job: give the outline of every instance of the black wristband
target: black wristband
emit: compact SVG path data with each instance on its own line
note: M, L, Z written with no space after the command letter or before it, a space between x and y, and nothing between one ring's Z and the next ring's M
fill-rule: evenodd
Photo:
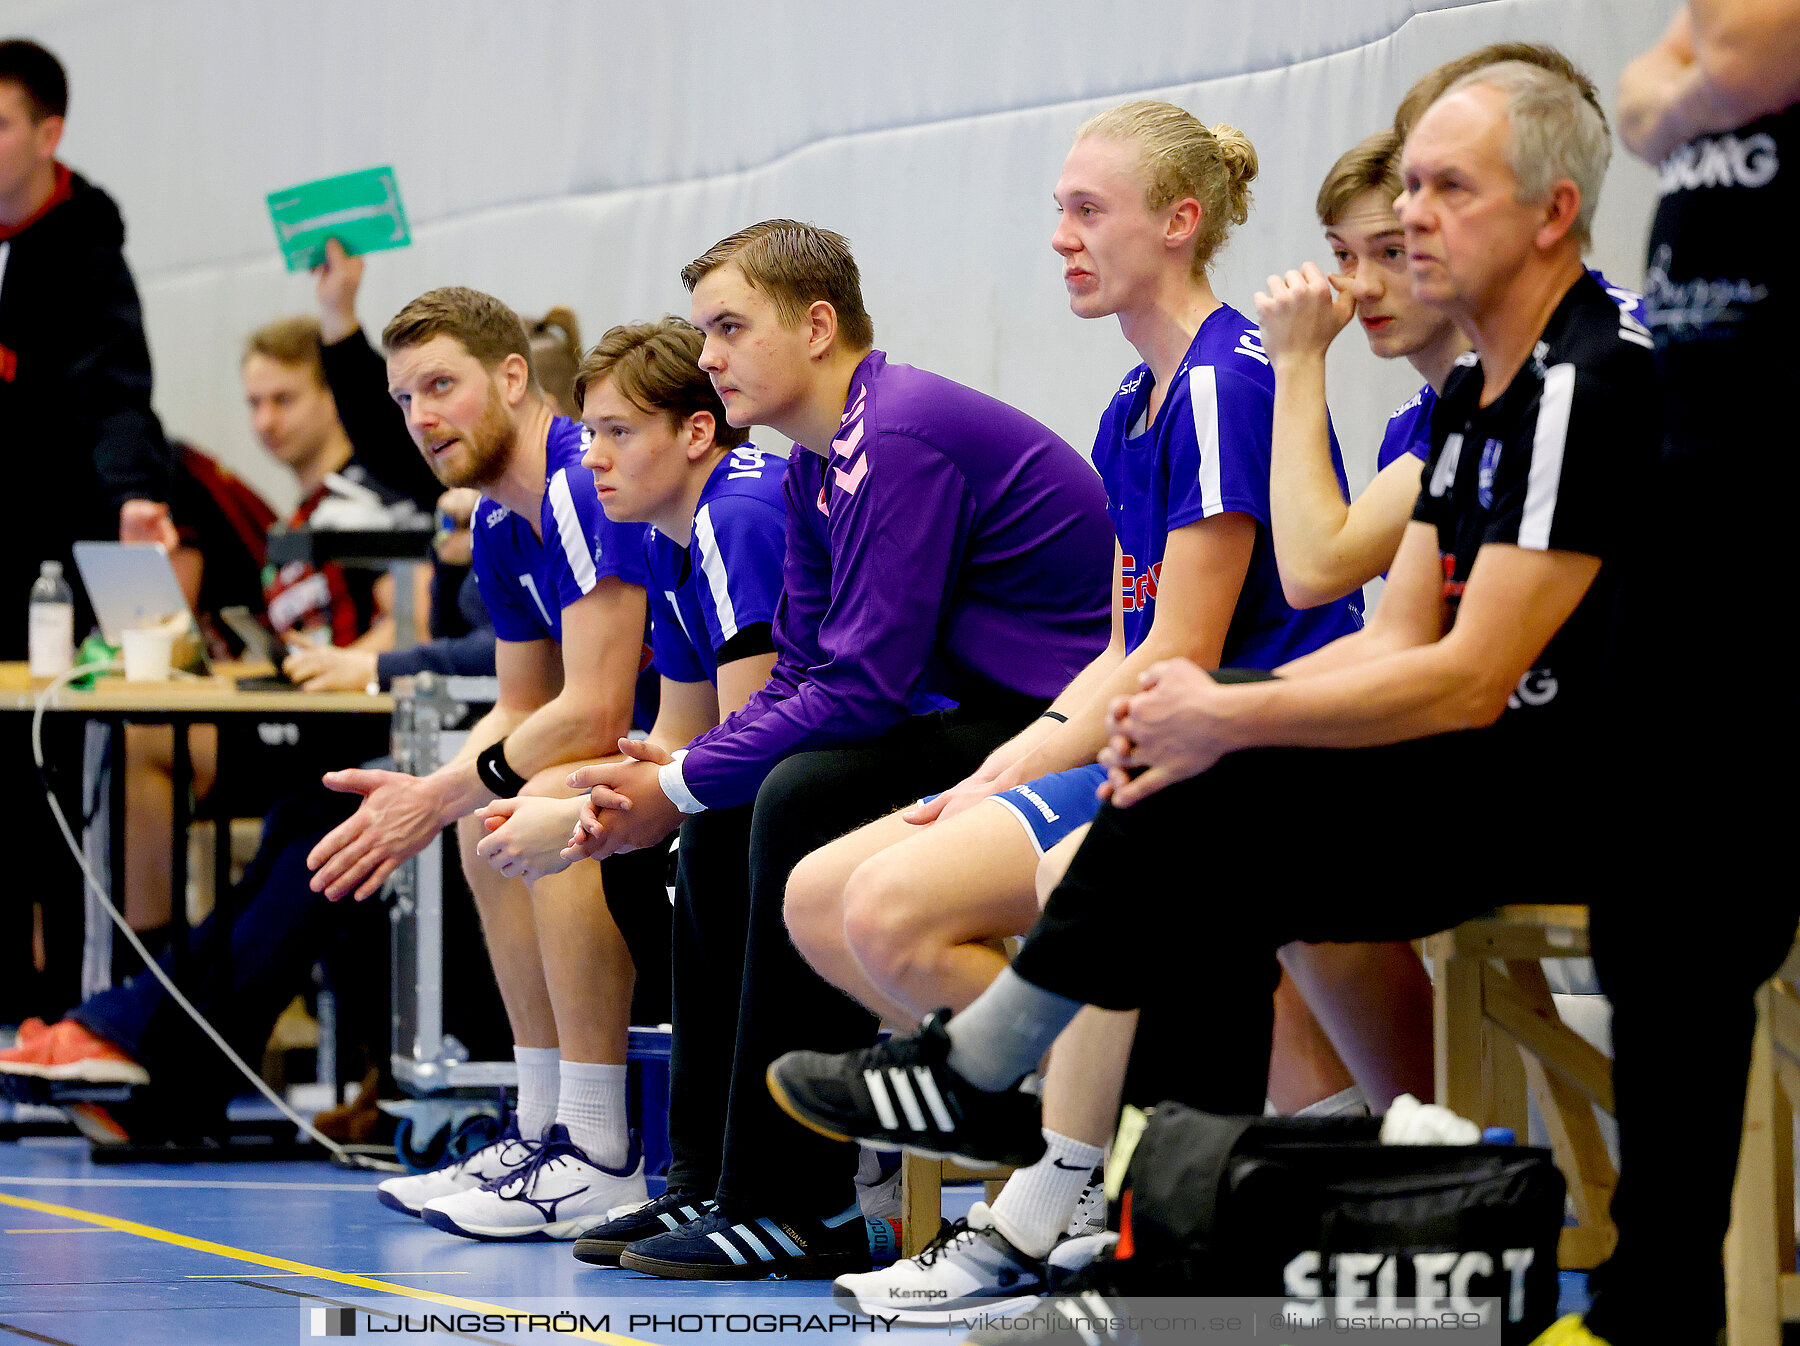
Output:
M1054 720L1060 723L1068 723L1068 717L1061 713L1051 710L1045 710L1039 718L1046 718Z
M477 760L477 776L483 786L501 798L513 798L519 796L528 782L507 763L504 750L505 740L497 741L481 752Z

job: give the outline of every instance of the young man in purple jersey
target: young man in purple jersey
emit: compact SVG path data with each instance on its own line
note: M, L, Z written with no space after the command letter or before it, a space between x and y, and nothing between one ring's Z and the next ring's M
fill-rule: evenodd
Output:
M1180 660L1148 669L1141 692L1118 703L1105 762L1110 796L1013 965L960 1015L933 1014L919 1033L846 1057L796 1053L773 1064L769 1082L784 1106L810 1126L880 1144L997 1159L1036 1158L1038 1105L1017 1086L1083 1005L1175 1010L1189 1017L1188 1067L1248 1087L1268 1069L1268 1022L1260 1011L1275 949L1293 940L1398 940L1446 928L1522 889L1586 897L1597 881L1571 835L1610 805L1604 793L1580 793L1606 696L1601 662L1615 598L1612 559L1627 533L1633 491L1661 433L1650 353L1580 258L1609 151L1604 125L1571 82L1519 62L1476 71L1430 108L1406 145L1401 208L1414 293L1454 315L1474 344L1448 381L1435 415L1427 481L1370 625L1260 680L1229 685ZM1402 862L1405 872L1374 905L1344 902L1335 834L1316 835L1316 799L1396 796L1426 790ZM1238 845L1209 851L1211 885L1253 892L1277 852L1284 870L1265 902L1190 901L1195 819L1206 819ZM1130 1283L1136 1261L1099 1263L1088 1290L1175 1293L1181 1285ZM922 1107L903 1118L887 1094L902 1076ZM1518 143L1545 147L1522 161Z
M1037 720L991 753L971 776L923 804L879 820L806 858L788 883L787 920L796 944L822 974L892 1022L915 1022L937 1005L967 1006L1006 964L993 942L1028 930L1036 917L1039 862L1098 813L1108 706L1158 660L1183 657L1205 667L1283 664L1360 627L1360 613L1346 600L1298 612L1285 602L1268 533L1272 376L1253 324L1214 294L1207 273L1234 226L1246 219L1257 154L1242 133L1166 103L1135 102L1101 113L1079 128L1055 192L1061 218L1051 244L1063 260L1070 307L1083 318L1115 317L1140 356L1103 413L1093 449L1117 539L1113 639ZM999 1293L1030 1294L1048 1285L1047 1258L1068 1227L1110 1132L1133 1031L1113 1021L1059 1046L1045 1114L1046 1158L1012 1177L992 1207L979 1206L957 1238L893 1268L839 1278L866 1312L943 1320ZM1141 1103L1189 1094L1195 1079L1151 1078L1160 1049L1152 1023L1128 1088ZM1261 1082L1250 1093L1195 1099L1223 1110L1261 1109Z
M855 262L840 235L791 221L767 221L725 239L683 271L705 344L701 359L734 425L766 424L796 442L784 479L788 542L773 675L745 706L677 755L632 745L641 761L579 773L595 787L589 825L595 849L649 843L682 821L676 931L671 1185L718 1208L623 1250L620 1265L656 1274L695 1278L823 1277L870 1268L871 1245L853 1198L856 1148L796 1133L760 1088L762 1069L788 1045L867 1043L877 1019L819 978L792 948L781 918L787 877L802 855L976 767L993 748L1029 723L1106 642L1111 539L1100 482L1074 450L1023 413L940 377L890 361L874 345Z
M383 1203L455 1234L484 1239L571 1238L613 1206L646 1198L641 1155L625 1124L625 1052L634 970L593 866L526 884L497 874L473 854L483 828L470 814L485 803L530 792L566 795L569 766L605 756L631 725L646 613L641 528L605 520L581 460L587 437L582 426L553 414L535 383L525 331L510 308L469 288L429 291L402 309L384 331L389 387L424 458L445 486L475 486L484 493L473 520L473 567L495 627L498 700L451 762L424 778L374 769L330 772L326 785L365 796L355 814L323 839L308 856L314 890L334 899L371 896L395 867L454 823L513 1037L519 1074L518 1110L504 1137L458 1164L379 1185Z

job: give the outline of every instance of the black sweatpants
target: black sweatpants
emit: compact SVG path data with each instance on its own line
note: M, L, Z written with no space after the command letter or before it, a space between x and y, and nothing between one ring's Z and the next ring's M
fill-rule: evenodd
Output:
M1614 1086L1622 1175L1611 1208L1620 1236L1611 1259L1591 1275L1588 1326L1616 1346L1712 1342L1725 1317L1722 1254L1741 1135L1756 989L1779 969L1800 924L1800 892L1786 866L1793 793L1780 783L1800 745L1794 699L1782 686L1726 664L1698 675L1686 656L1695 649L1762 650L1773 635L1766 578L1788 569L1795 467L1792 455L1775 455L1759 468L1757 490L1743 492L1741 449L1754 414L1713 427L1718 439L1700 452L1659 462L1645 486L1643 550L1631 558L1615 627L1616 738L1611 748L1622 803L1610 900L1594 905L1591 944L1600 982L1613 1003ZM1689 396L1688 407L1734 406L1740 390L1724 383ZM1739 498L1732 510L1694 509L1728 492ZM1675 517L1694 520L1676 545L1666 527ZM1779 356L1764 350L1770 369L1786 369ZM1742 388L1767 386L1743 372Z
M1160 1051L1133 1069L1162 1070L1166 1096L1218 1111L1259 1112L1269 1056L1275 950L1290 940L1358 942L1421 938L1508 901L1590 902L1591 944L1603 988L1611 1000L1623 1177L1612 1208L1621 1236L1612 1260L1594 1273L1591 1329L1618 1346L1647 1341L1710 1343L1724 1306L1720 1260L1741 1125L1755 989L1775 971L1793 940L1800 909L1791 885L1749 875L1740 853L1712 841L1745 833L1760 784L1730 791L1716 776L1673 807L1652 805L1642 775L1634 786L1611 753L1548 763L1505 752L1487 730L1368 750L1263 750L1242 753L1125 811L1104 808L1013 966L1028 982L1080 1001L1155 1016L1166 1039L1172 1022L1190 1025L1184 1052ZM1355 863L1365 844L1356 829L1326 821L1375 798L1413 819L1404 850ZM1640 734L1657 739L1658 721L1639 721Z
M1531 874L1518 853L1557 828L1549 800L1572 782L1552 779L1523 797L1514 754L1503 740L1484 730L1359 751L1268 749L1232 754L1203 775L1174 785L1126 810L1104 807L1013 964L1019 976L1047 990L1108 1009L1140 1009L1140 1033L1159 1046L1133 1051L1131 1094L1146 1099L1155 1093L1218 1113L1261 1113L1271 1048L1277 949L1292 940L1360 942L1411 939L1440 930L1505 901L1582 899L1573 863L1558 859L1553 873ZM1365 803L1378 799L1412 822L1399 853L1371 852Z
M788 876L802 857L856 828L960 779L1042 710L1043 701L1009 698L910 718L879 738L862 744L796 754L780 763L764 781L753 804L695 815L681 830L674 927L670 1188L706 1194L747 1215L830 1216L853 1201L856 1150L800 1127L776 1108L763 1080L768 1062L790 1049L841 1051L868 1045L878 1030L877 1018L814 974L788 938L782 914Z

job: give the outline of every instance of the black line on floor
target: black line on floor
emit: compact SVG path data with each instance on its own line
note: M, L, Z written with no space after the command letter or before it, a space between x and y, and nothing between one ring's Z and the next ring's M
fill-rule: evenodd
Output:
M75 1344L63 1340L9 1324L0 1321L0 1331L11 1333L37 1342L46 1343L50 1346L75 1346Z

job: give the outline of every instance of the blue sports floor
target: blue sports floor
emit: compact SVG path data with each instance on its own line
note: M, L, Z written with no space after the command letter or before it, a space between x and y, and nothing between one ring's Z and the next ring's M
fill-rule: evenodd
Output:
M408 1341L769 1341L961 1340L961 1331L901 1326L890 1333L826 1320L835 1310L827 1282L769 1282L732 1286L664 1280L576 1263L566 1244L486 1244L456 1239L382 1208L371 1194L376 1178L309 1161L193 1165L94 1165L83 1140L29 1139L0 1145L0 1346L15 1340L63 1346L256 1346L317 1341L350 1323L360 1336L400 1331ZM789 1331L749 1336L688 1317L673 1335L632 1316L681 1314L789 1315ZM1585 1304L1584 1276L1563 1275L1564 1311ZM946 1213L963 1214L979 1188L947 1189ZM432 1330L433 1315L450 1330ZM527 1316L545 1320L534 1331Z
M666 1280L577 1263L567 1243L489 1244L457 1239L381 1207L372 1194L377 1178L321 1162L253 1162L192 1165L94 1165L86 1141L57 1138L0 1143L0 1343L33 1341L65 1346L260 1346L321 1340L332 1319L313 1317L312 1310L352 1307L359 1336L399 1330L407 1341L704 1341L747 1338L744 1332L632 1330L632 1313L820 1315L819 1324L752 1340L860 1341L876 1335L841 1322L828 1334L826 1316L836 1312L828 1282L762 1282L736 1286ZM516 1314L610 1323L604 1331L512 1330L493 1316ZM962 1214L980 1189L947 1190L946 1208ZM912 1342L958 1339L939 1329L899 1329ZM423 1331L433 1314L451 1322L451 1332Z

